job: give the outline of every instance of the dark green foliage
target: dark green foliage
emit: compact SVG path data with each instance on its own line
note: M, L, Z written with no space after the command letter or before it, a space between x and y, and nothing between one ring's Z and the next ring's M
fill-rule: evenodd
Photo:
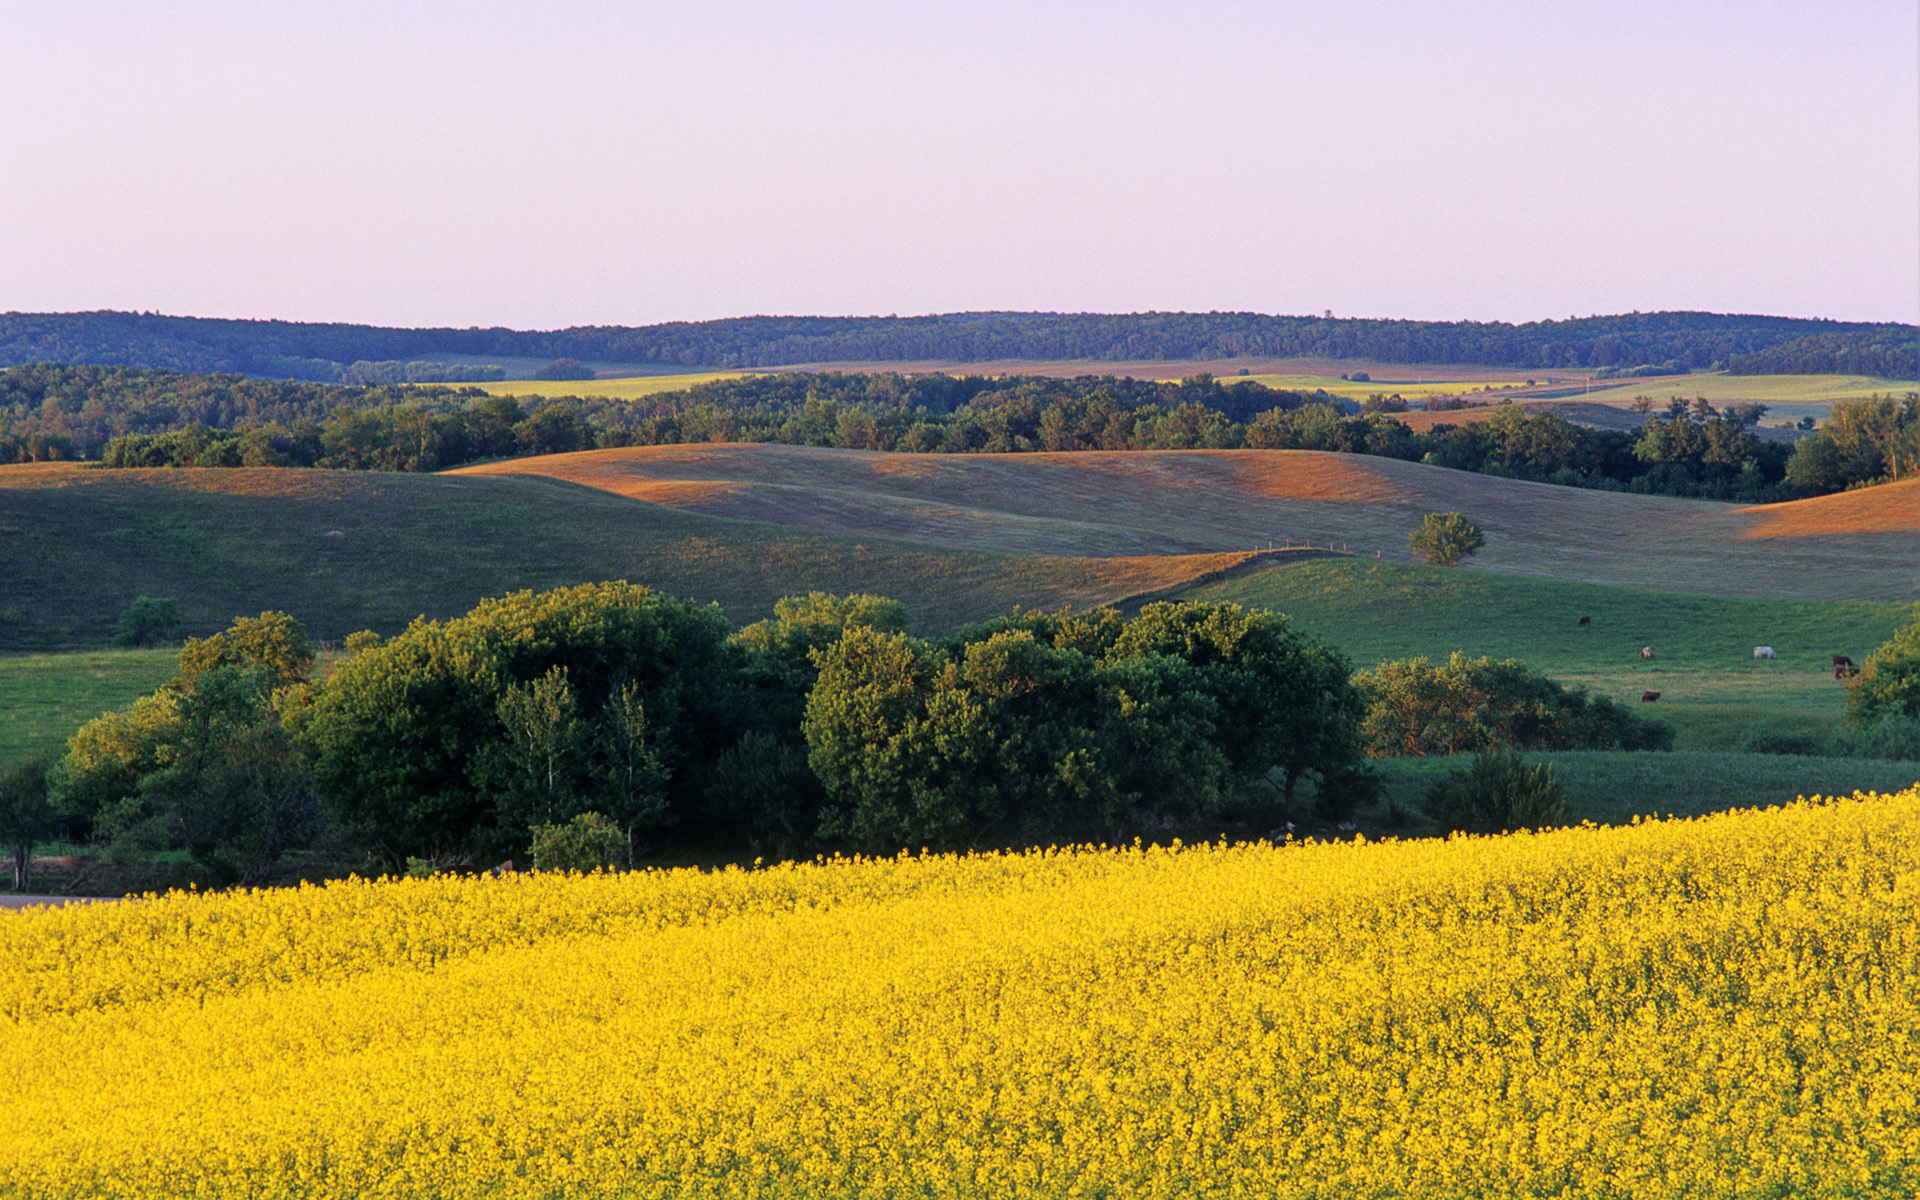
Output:
M44 756L31 756L18 762L0 765L0 844L6 848L13 867L14 890L26 889L28 865L34 843L52 833L57 815L49 800L49 764Z
M1814 332L1749 352L1732 354L1727 363L1731 374L1862 374L1895 379L1920 379L1920 342L1913 327L1902 325L1876 325L1867 327L1853 326L1830 331Z
M393 857L460 846L507 854L523 844L531 824L566 819L590 808L607 813L630 829L655 827L699 814L700 797L685 768L711 760L738 739L731 705L739 684L739 652L728 644L728 626L720 612L619 581L502 597L449 622L418 621L405 632L346 660L293 721L323 793L349 821Z
M535 825L531 830L530 852L534 869L538 871L583 872L612 868L626 864L628 855L628 837L619 824L600 813L588 811L577 815L568 821Z
M1408 537L1408 547L1422 555L1430 565L1446 567L1454 566L1483 547L1486 541L1483 532L1459 512L1439 514L1427 514L1420 528Z
M1913 762L1920 761L1920 717L1905 716L1895 712L1884 712L1877 716L1859 723L1841 725L1833 733L1821 752L1845 757Z
M1548 827L1564 822L1566 797L1549 764L1529 766L1516 754L1478 754L1467 770L1454 772L1429 787L1422 807L1444 832L1488 834Z
M1920 475L1920 393L1909 392L1901 399L1876 396L1864 401L1842 401L1834 405L1821 432L1797 442L1785 469L1787 482L1803 494L1828 493L1862 485Z
M1920 721L1920 606L1916 606L1912 620L1866 658L1859 674L1847 682L1847 720L1855 724L1868 724L1887 716Z
M1288 804L1301 777L1336 778L1359 762L1359 703L1345 658L1292 631L1283 617L1227 605L1158 604L1126 623L1111 615L1024 614L970 629L941 646L875 630L851 630L820 657L821 671L803 720L812 764L830 799L821 832L871 848L902 843L953 844L1113 833L1123 826L1207 818L1236 792L1257 793L1272 781Z
M814 844L825 803L825 793L808 763L806 746L798 737L796 725L778 732L768 729L748 731L734 747L722 753L713 765L705 791L708 821L729 840L740 839L756 854L791 858Z
M185 849L216 885L256 880L289 850L307 844L321 830L321 813L306 773L294 757L272 700L272 675L262 666L218 665L142 699L126 712L105 714L76 733L56 775L55 801L62 810L90 820L96 840L139 851Z
M120 649L136 648L164 640L172 635L180 625L178 599L139 596L121 613L117 631L110 640L110 645Z
M1591 749L1655 750L1672 748L1671 728L1639 718L1624 706L1577 688L1569 690L1513 659L1500 663L1455 653L1437 667L1424 658L1386 662L1353 678L1367 708L1362 728L1368 755L1376 757L1417 756L1522 750Z
M905 317L754 317L636 327L581 327L544 333L491 329L403 329L96 312L0 315L0 363L51 361L135 364L190 371L241 371L276 377L326 377L359 359L383 363L441 355L558 358L730 368L830 361L922 361L1207 359L1229 357L1354 357L1393 362L1468 363L1521 368L1632 368L1645 364L1696 370L1731 361L1734 371L1840 371L1913 378L1920 367L1912 326L1689 312L1643 313L1524 323L1343 319L1238 313L1065 314L994 312Z
M557 358L534 373L534 379L553 381L583 380L595 378L597 372L572 358Z

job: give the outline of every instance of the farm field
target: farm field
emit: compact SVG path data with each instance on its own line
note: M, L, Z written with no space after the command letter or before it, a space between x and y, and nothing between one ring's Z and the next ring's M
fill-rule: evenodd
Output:
M638 399L665 392L684 390L702 383L741 378L746 372L732 371L697 371L682 373L633 374L624 373L603 378L559 381L519 379L458 385L479 388L490 394L524 397L595 396L619 399Z
M1920 790L1703 819L1486 839L849 860L749 871L457 878L161 899L13 915L1 923L0 1052L23 1079L0 1126L0 1197L346 1196L1232 1196L1893 1197L1915 1192L1916 973Z
M1908 602L1920 597L1920 480L1802 503L1793 522L1782 523L1771 508L1602 492L1507 480L1381 458L1303 451L1236 451L918 456L773 445L682 445L566 454L461 468L452 477L537 475L704 514L767 522L854 537L908 540L958 548L1029 554L1144 555L1234 552L1306 544L1409 562L1406 537L1430 511L1463 511L1487 532L1487 545L1468 570L1614 586L1724 596ZM1804 531L1819 512L1842 513L1808 537Z

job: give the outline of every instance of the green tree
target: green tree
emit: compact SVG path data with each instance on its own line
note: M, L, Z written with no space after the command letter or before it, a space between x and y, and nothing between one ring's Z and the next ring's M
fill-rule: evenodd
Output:
M1564 822L1565 794L1550 764L1528 765L1516 754L1477 754L1468 769L1451 773L1429 787L1424 798L1424 810L1447 832L1488 834L1558 825Z
M1513 660L1497 663L1486 657L1471 659L1457 651L1438 666L1423 657L1382 663L1353 677L1366 709L1361 728L1367 753L1374 757L1401 757L1540 749L1666 749L1671 747L1671 728L1635 717L1630 710L1606 698L1590 696L1584 689L1569 689Z
M1277 771L1286 803L1292 805L1296 785L1309 774L1325 778L1359 763L1361 754L1358 726L1364 706L1351 684L1352 664L1343 654L1294 629L1286 616L1229 603L1159 603L1146 605L1124 630L1107 656L1109 661L1147 655L1171 656L1195 668L1198 693L1212 699L1220 718L1216 742L1225 758L1232 786L1248 786Z
M1913 609L1913 619L1867 657L1862 664L1860 674L1849 680L1847 687L1847 719L1851 724L1866 725L1888 717L1920 721L1920 605Z
M514 791L509 723L538 709L536 682L563 668L581 741L559 764L550 794L607 811L623 781L620 820L674 822L699 814L701 785L688 766L710 762L737 740L741 652L728 643L728 623L716 607L695 605L622 581L497 598L450 622L418 621L404 633L344 660L292 721L323 794L349 822L394 859L463 847L507 855L525 846L531 816ZM654 774L665 778L666 806L652 806ZM524 699L501 706L516 686ZM555 804L558 819L578 812Z
M169 637L180 625L179 607L176 599L139 596L121 613L117 630L110 642L115 648L134 648L151 644Z
M1460 513L1428 514L1422 524L1408 539L1409 548L1420 554L1432 565L1451 567L1481 549L1486 544L1483 532Z
M273 687L287 687L307 680L314 662L314 650L302 624L284 612L268 611L255 618L236 618L227 630L202 639L188 639L181 650L179 670L171 687L190 688L201 674L216 667L258 665L267 670Z
M492 748L500 765L495 785L500 794L499 805L509 823L546 824L573 815L578 775L578 760L586 749L576 701L565 667L556 665L536 680L509 683L495 708L505 736Z
M273 677L265 666L220 665L203 671L188 688L171 685L140 700L124 712L106 714L76 731L55 774L54 800L60 809L91 820L96 838L129 850L185 849L216 885L261 879L289 850L308 844L321 828L322 816L306 771L294 756L274 703Z
M565 822L549 822L535 825L530 832L530 852L535 871L584 872L619 866L628 852L627 837L619 824L601 813L588 811L577 815Z
M56 814L49 801L49 765L45 757L37 755L0 767L0 841L7 847L13 865L14 891L25 891L28 881L28 867L34 843L52 833Z

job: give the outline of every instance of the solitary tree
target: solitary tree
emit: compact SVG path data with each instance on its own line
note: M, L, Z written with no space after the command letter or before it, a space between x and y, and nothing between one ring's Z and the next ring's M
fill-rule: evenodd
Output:
M1485 538L1481 530L1459 513L1427 514L1420 528L1409 537L1408 546L1426 558L1431 565L1452 567L1484 546Z
M24 891L27 883L27 869L34 842L53 830L54 812L48 801L48 764L44 757L37 756L0 768L0 840L4 842L13 866L15 891Z
M110 643L117 648L133 648L148 645L166 638L176 631L180 623L178 600L171 598L155 598L142 595L136 598L120 615L118 629Z

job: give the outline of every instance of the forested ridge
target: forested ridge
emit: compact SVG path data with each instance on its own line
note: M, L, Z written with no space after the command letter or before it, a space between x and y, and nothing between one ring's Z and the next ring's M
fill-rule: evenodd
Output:
M1405 404L1381 395L1360 406L1328 396L1198 375L1177 383L1099 376L1069 378L817 373L788 373L709 382L639 400L563 397L528 401L444 386L356 388L119 368L42 365L0 371L0 462L86 458L119 468L276 466L423 472L482 460L603 448L711 442L756 442L909 453L1003 453L1099 450L1293 449L1368 454L1554 484L1758 503L1826 493L1920 471L1920 396L1836 404L1825 430L1794 445L1761 440L1752 430L1766 407L1642 397L1646 423L1638 432L1591 429L1543 412L1503 404L1486 420L1416 432L1392 415Z
M407 374L408 365L442 356L570 359L720 368L763 367L816 362L992 361L1005 359L1122 361L1270 357L1318 357L1567 370L1647 367L1765 372L1861 373L1891 378L1920 378L1920 332L1915 326L1692 312L1638 313L1511 324L1219 313L970 313L899 317L756 316L709 321L522 331L501 328L423 329L95 312L58 314L0 313L0 366L37 362L89 363L333 381L448 380L461 372Z

